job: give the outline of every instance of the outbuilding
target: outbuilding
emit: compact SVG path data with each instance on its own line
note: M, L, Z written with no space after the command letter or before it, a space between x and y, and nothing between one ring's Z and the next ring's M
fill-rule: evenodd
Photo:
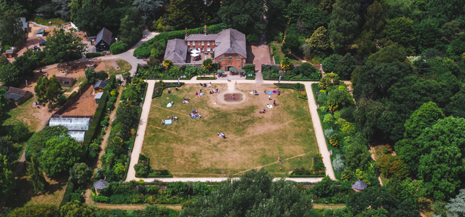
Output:
M23 90L19 88L11 87L9 87L8 91L4 94L4 98L8 99L12 104L19 105L23 103L33 96L33 94L29 91Z
M98 192L99 190L103 190L107 188L109 183L106 181L102 179L94 183L94 188L97 196L99 194Z
M89 128L91 118L81 118L61 117L63 118L57 117L52 117L49 122L49 126L62 126L67 128L68 130L73 131L87 131Z
M107 29L104 27L98 34L96 38L96 42L95 45L97 52L101 52L105 50L109 50L112 42L112 32Z
M41 28L43 29L39 29L38 31L36 31L35 35L36 33L36 37L44 37L45 35L45 28Z
M60 76L56 76L57 79L59 83L63 86L70 87L74 85L76 81L76 78L70 77Z
M358 180L355 182L356 183L352 185L352 189L357 192L363 191L366 187L367 189L367 184L364 182L360 180Z
M104 80L100 80L98 81L93 85L94 91L95 93L99 93L104 91L104 87L106 86L108 82Z

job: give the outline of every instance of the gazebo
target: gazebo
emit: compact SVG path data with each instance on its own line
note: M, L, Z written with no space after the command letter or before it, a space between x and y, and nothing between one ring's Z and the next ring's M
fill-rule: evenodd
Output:
M98 190L102 190L107 188L108 182L102 179L94 183L94 186L96 194L98 195Z
M352 185L352 189L357 192L359 192L365 189L366 187L367 189L367 184L364 182L360 180L359 180L355 182L356 183Z

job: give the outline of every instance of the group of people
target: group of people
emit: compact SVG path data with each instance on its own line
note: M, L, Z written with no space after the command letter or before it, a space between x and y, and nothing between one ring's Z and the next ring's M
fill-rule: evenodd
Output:
M203 92L201 89L200 92L196 92L196 96L202 97L204 93Z
M220 137L224 138L225 139L226 139L225 134L220 132L218 132L217 136Z
M210 94L219 93L220 92L218 88L212 90L211 89Z
M172 93L171 92L171 89L169 87L168 89L168 94ZM178 87L175 87L175 90L178 91Z
M183 98L183 104L186 104L190 102L190 99L188 98Z
M191 118L192 119L194 119L198 117L201 119L202 117L197 111L195 108L189 115Z
M266 111L265 107L262 111L259 111L260 114L264 114Z
M201 86L206 87L211 87L212 86L211 81L209 84L205 83L200 83Z

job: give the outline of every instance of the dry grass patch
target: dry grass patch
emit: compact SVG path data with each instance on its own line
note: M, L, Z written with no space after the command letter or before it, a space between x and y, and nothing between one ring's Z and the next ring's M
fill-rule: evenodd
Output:
M231 105L220 104L217 98L218 94L211 94L207 93L213 88L202 88L198 85L186 85L168 95L166 89L163 96L153 100L144 141L142 153L150 159L152 169L168 169L175 177L213 177L233 175L237 175L254 168L264 168L276 176L281 176L298 167L312 168L312 156L319 153L308 108L307 101L299 99L295 90L281 89L281 96L272 95L271 102L263 92L274 89L274 86L249 84L238 84L235 89L246 94L247 98L244 103ZM161 121L172 116L178 116L178 121L171 126L161 125ZM278 106L267 110L265 114L259 114L259 110L265 109L267 104L272 104L275 99ZM189 115L195 108L204 118L190 119ZM195 92L201 89L206 93L203 97L195 97ZM189 97L192 101L188 104L182 103L183 97ZM223 91L227 89L226 85L213 85ZM249 94L250 90L256 90L261 94L257 96ZM217 137L218 132L225 133L226 139ZM166 108L167 103L173 101L175 105L171 108ZM277 162L279 156L284 164Z

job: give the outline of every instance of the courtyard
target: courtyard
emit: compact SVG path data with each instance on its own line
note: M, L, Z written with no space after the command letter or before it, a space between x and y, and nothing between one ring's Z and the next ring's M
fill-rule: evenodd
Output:
M297 92L291 89L279 89L280 97L275 94L271 95L271 99L263 92L277 89L273 84L236 84L234 89L236 100L230 100L232 90L228 91L227 84L214 84L209 89L196 84L190 84L181 87L178 92L171 88L171 95L166 89L161 97L153 99L142 149L142 154L150 158L150 164L153 169L167 169L176 177L226 177L230 175L237 176L249 170L263 168L278 177L285 175L296 168L304 167L308 169L312 167L312 158L319 153L308 105L308 101L297 98ZM172 117L176 116L179 121L174 121L172 125L162 125L161 121ZM195 109L203 117L192 119L189 114ZM213 88L218 88L221 93L209 94ZM205 93L201 98L195 95L201 89ZM276 100L277 105L267 109L267 104L272 104ZM183 104L184 97L190 99L189 104ZM224 133L226 138L217 137L218 132ZM256 90L260 95L250 94L251 90ZM174 102L173 107L167 108L169 102ZM265 108L266 113L258 113ZM278 156L282 162L278 162Z

